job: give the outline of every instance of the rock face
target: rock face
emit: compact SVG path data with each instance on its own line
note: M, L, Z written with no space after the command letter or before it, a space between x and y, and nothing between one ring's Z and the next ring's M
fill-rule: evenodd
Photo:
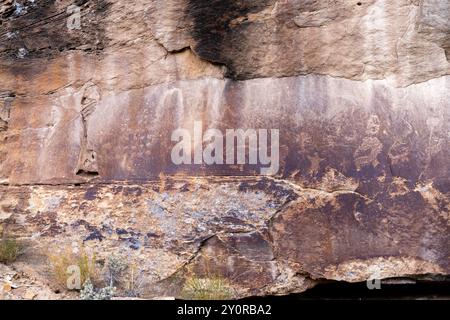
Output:
M122 0L60 1L1 1L0 8L0 221L10 233L29 240L32 249L56 248L81 243L103 256L116 251L138 264L147 278L147 296L178 295L185 279L194 274L206 276L211 273L229 279L239 296L302 292L321 280L364 281L368 279L450 273L450 2L438 0L361 1L259 0L154 0L127 2ZM175 165L171 158L173 131L181 127L191 130L197 120L205 129L279 129L279 169L275 175L262 176L258 164ZM74 4L79 8L80 15L67 7ZM71 22L81 19L79 28Z

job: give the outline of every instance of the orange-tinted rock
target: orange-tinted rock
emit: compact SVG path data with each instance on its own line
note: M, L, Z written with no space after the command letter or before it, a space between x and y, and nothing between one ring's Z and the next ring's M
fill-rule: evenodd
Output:
M160 0L127 2L120 0L77 1L82 13L80 29L67 29L66 10L71 1L44 0L33 3L0 1L0 194L0 229L27 240L36 252L83 245L103 259L113 252L124 256L141 268L150 289L146 296L178 296L185 277L216 275L227 278L241 296L302 292L321 279L360 281L368 279L450 273L450 121L449 8L445 1L343 1L269 0L247 1ZM175 165L171 158L171 133L180 127L192 131L195 121L201 121L204 129L279 129L279 171L274 176L262 177L259 165Z

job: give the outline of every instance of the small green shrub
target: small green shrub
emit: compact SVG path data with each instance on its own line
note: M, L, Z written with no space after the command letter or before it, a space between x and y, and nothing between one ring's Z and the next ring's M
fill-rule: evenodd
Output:
M181 296L183 299L192 300L230 300L233 296L233 292L232 288L227 281L219 277L209 278L201 278L193 277L186 281L182 291Z
M127 262L123 259L115 255L110 255L107 260L105 276L105 282L110 285L108 286L113 286L119 284L122 280L124 273L128 268L128 266Z
M116 288L111 286L109 286L96 290L93 285L91 281L88 279L84 284L82 289L80 292L80 299L83 300L111 300L111 299L114 295Z
M7 238L3 238L5 239L0 239L0 263L11 263L15 261L20 254L22 250L21 246L16 240Z
M135 264L130 264L122 257L112 254L107 258L104 271L104 279L106 284L110 287L114 287L119 290L120 290L121 294L127 297L140 297L143 292L143 278L142 274Z

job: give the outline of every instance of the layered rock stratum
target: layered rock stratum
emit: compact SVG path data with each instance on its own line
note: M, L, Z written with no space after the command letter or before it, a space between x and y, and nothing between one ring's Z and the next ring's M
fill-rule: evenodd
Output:
M355 282L371 279L450 274L450 2L441 0L344 0L340 1L286 0L140 0L131 2L120 0L1 0L0 5L0 221L9 233L29 241L29 256L44 249L84 245L104 256L115 251L139 265L148 282L146 296L177 296L188 275L213 273L229 280L241 296L299 293L326 279ZM174 165L170 157L172 131L178 128L190 128L200 119L205 128L280 129L280 170L274 176L261 176L258 168L248 165ZM81 28L68 28L68 6L76 4L81 10ZM35 266L46 264L35 256Z

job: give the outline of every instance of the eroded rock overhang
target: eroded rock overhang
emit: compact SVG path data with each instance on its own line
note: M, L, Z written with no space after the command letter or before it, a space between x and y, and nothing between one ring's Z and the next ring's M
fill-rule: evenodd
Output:
M321 279L359 281L367 279L449 273L449 198L450 84L448 58L448 7L440 1L363 1L360 7L351 0L329 10L329 2L287 1L243 1L212 12L209 1L168 1L137 2L132 8L121 1L97 2L92 6L79 2L91 22L83 29L65 34L65 19L34 24L65 9L65 3L46 2L37 14L8 16L5 25L10 37L3 42L0 75L1 221L7 221L12 233L32 240L37 249L79 242L106 254L114 250L126 254L144 268L156 295L178 293L180 275L205 272L205 265L231 280L242 294L280 294L305 290ZM173 129L190 128L200 119L205 129L280 129L280 169L275 176L262 177L258 167L243 165L232 166L174 165L170 157ZM30 26L36 27L33 33L23 33Z

